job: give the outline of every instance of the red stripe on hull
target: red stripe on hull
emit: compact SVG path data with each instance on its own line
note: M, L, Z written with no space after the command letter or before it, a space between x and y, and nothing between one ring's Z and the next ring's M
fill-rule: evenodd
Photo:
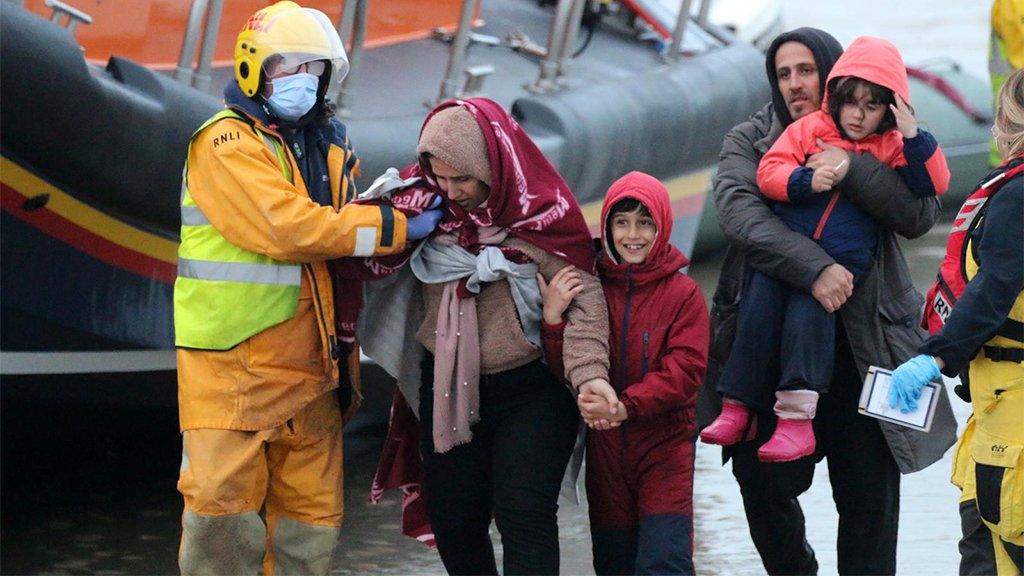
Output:
M165 283L173 283L176 277L176 266L135 251L110 241L60 216L44 207L29 211L23 210L23 204L28 198L17 190L4 183L0 183L0 205L2 209L51 236L60 240L91 256L111 265L139 275Z

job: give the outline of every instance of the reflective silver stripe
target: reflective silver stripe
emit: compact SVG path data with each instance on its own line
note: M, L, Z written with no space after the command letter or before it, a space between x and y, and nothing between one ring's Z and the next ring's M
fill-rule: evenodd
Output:
M181 224L187 226L194 226L211 225L210 222L197 206L187 206L183 205L187 191L187 161L186 166L182 172L182 180L180 197L181 207ZM270 149L271 153L277 158L280 165L281 161L274 143L270 136L260 132L260 134L265 143Z
M262 132L259 132L265 143L270 149L276 158L278 156L277 151L274 140L266 134Z
M196 226L209 225L211 224L202 212L197 206L181 206L181 224L187 226Z
M250 283L297 286L301 283L301 265L283 265L204 261L178 258L178 277L212 281L228 281Z
M78 374L85 373L140 372L174 370L176 366L175 349L168 350L134 350L83 352L58 352L54 351L38 352L0 352L0 375Z
M353 251L353 256L364 257L369 257L373 256L377 243L377 235L378 229L374 227L356 227L356 240L355 247Z

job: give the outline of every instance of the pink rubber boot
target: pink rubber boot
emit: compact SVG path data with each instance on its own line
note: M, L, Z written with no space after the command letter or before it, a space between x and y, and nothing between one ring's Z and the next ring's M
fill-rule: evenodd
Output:
M752 417L750 409L738 402L730 399L724 399L721 412L714 422L705 428L699 436L704 443L727 446L738 443L742 440L752 440L756 433L756 418Z
M779 419L774 432L769 440L758 449L758 457L760 461L769 463L788 462L813 454L816 449L816 440L813 429L813 419L815 415L818 393L807 390L788 390L776 392L777 401L774 410Z

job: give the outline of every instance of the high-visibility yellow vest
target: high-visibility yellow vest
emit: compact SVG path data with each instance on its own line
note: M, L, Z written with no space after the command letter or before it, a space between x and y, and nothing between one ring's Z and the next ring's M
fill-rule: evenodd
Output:
M279 261L264 255L242 249L228 242L210 222L193 200L187 188L187 162L183 172L181 202L181 240L178 251L178 270L174 290L174 318L176 346L202 349L227 350L270 327L292 318L296 314L302 275L302 264ZM284 177L291 182L293 176L282 141L254 126L278 159ZM189 145L189 152L196 135L213 123L227 118L245 119L228 108L208 119L193 135Z

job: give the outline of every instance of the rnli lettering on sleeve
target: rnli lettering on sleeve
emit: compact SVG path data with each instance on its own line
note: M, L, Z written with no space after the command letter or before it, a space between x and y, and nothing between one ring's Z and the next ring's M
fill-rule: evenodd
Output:
M236 141L240 139L240 132L235 131L233 132L228 132L221 134L212 140L213 147L216 148L221 144L230 141Z

